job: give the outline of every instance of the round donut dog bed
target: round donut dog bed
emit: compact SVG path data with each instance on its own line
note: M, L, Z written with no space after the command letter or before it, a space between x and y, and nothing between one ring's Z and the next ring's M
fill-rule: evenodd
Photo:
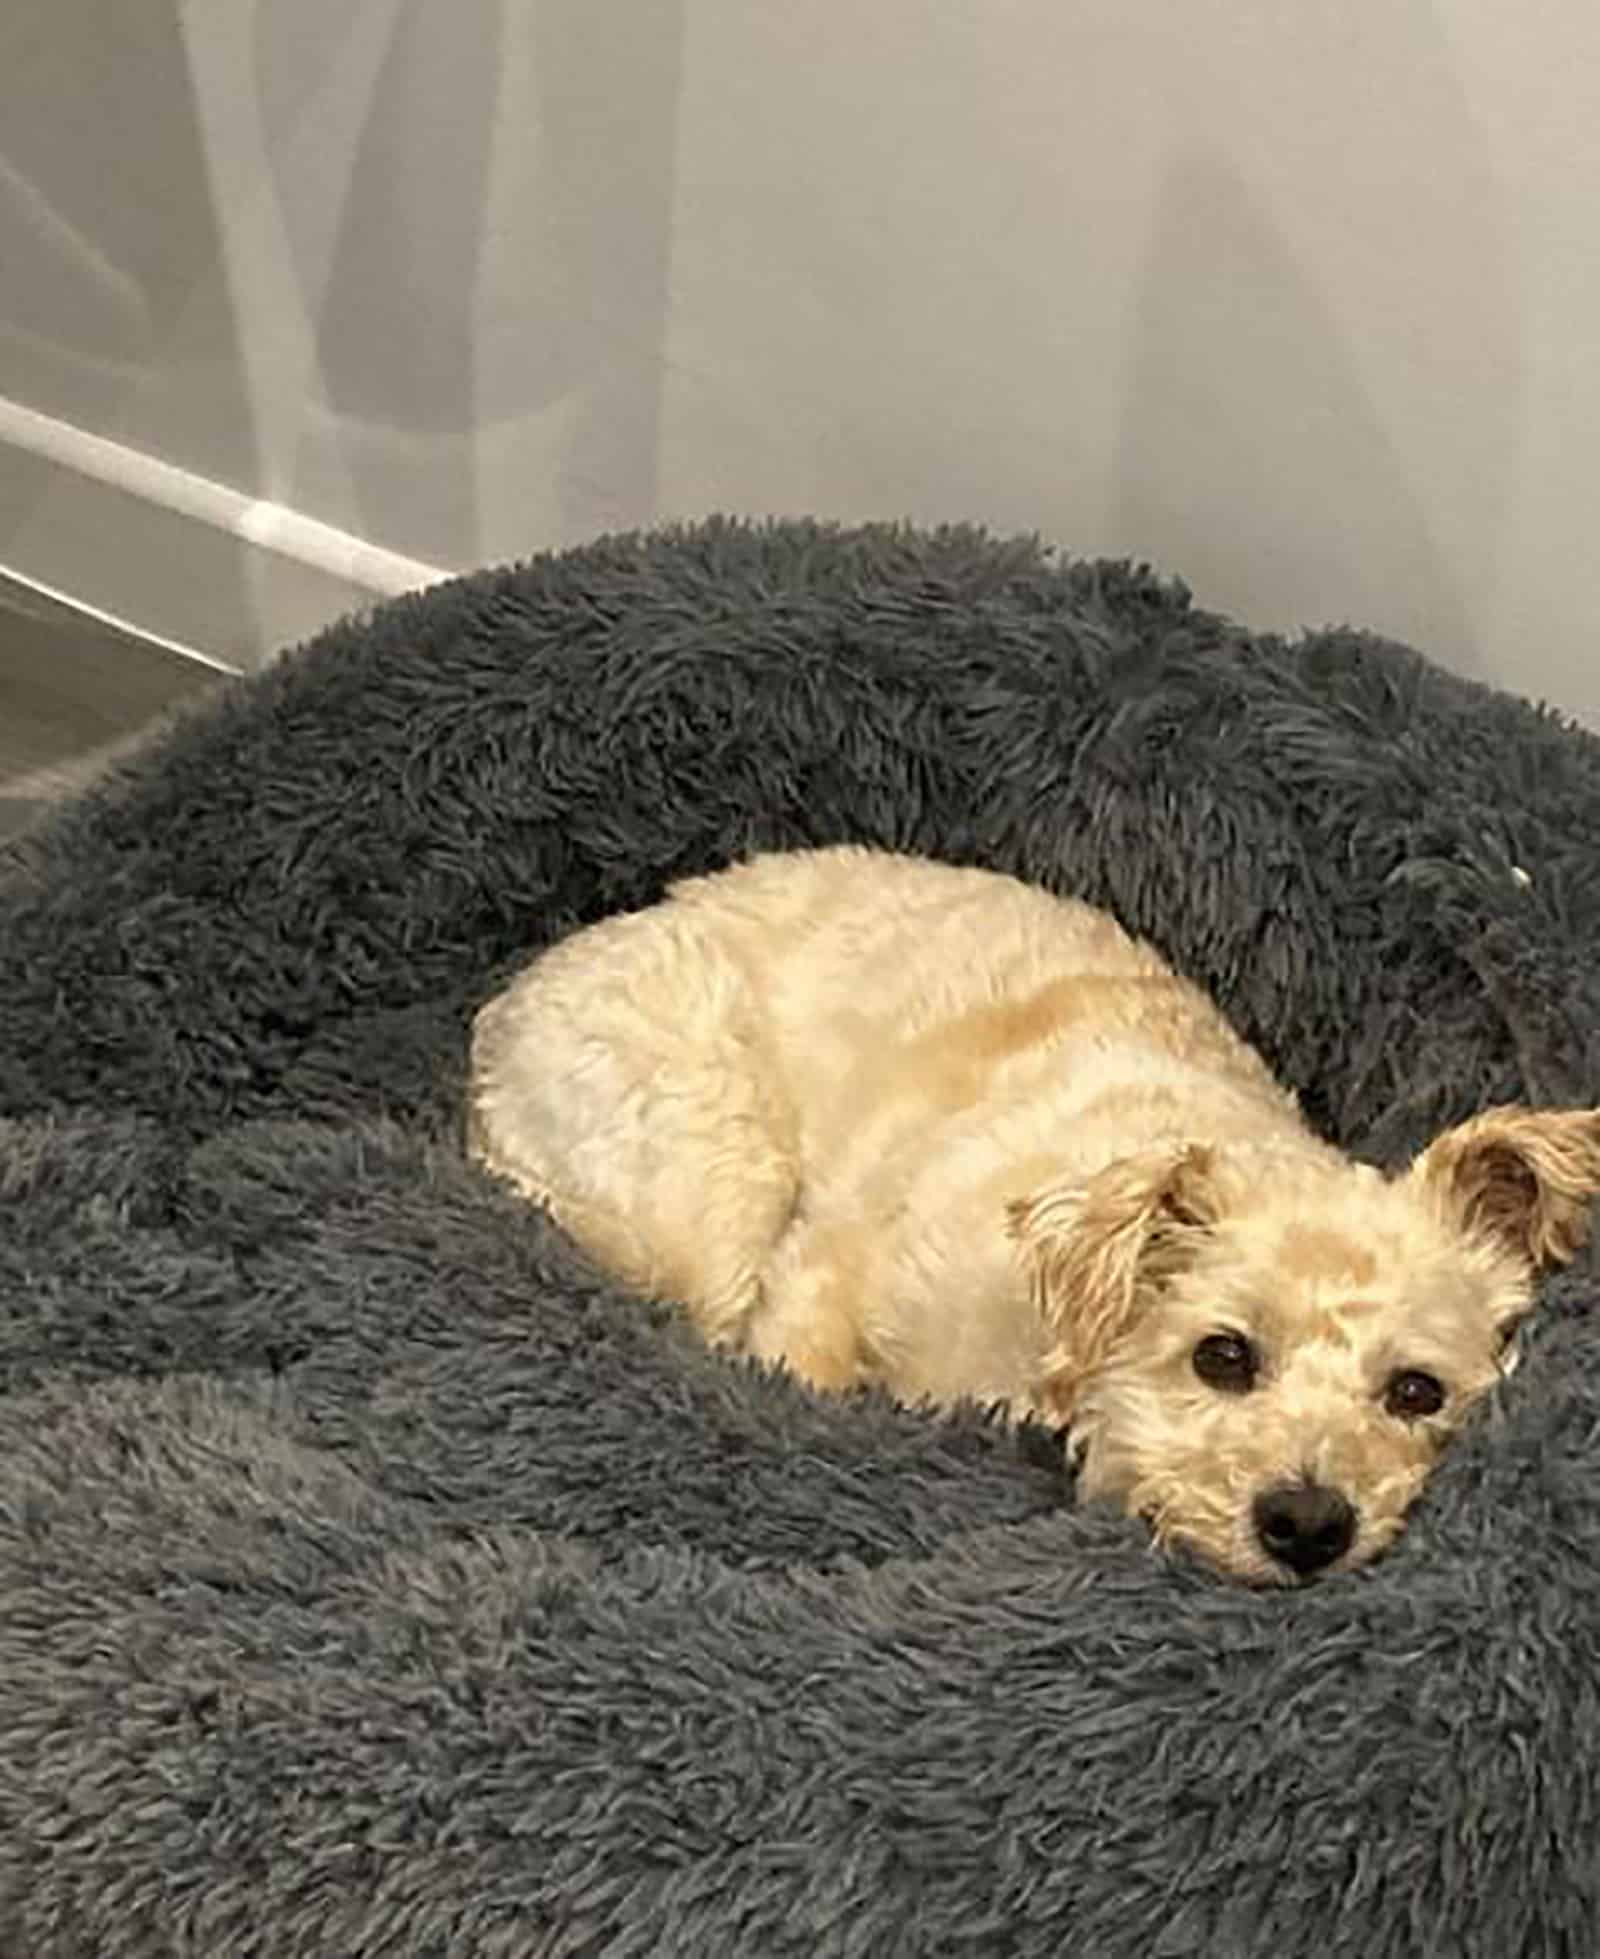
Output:
M855 840L992 865L1108 906L1213 992L1331 1135L1379 1161L1490 1101L1592 1102L1600 1091L1600 750L1589 736L1357 633L1252 637L1140 570L1068 563L976 533L715 524L477 574L345 625L199 714L0 862L0 1945L18 1954L1119 1954L1589 1955L1600 1939L1600 1371L1588 1260L1547 1288L1520 1373L1438 1470L1400 1547L1374 1568L1295 1593L1256 1593L1151 1551L1136 1523L1074 1504L1048 1437L971 1414L937 1419L872 1399L823 1400L705 1353L671 1313L622 1298L534 1213L461 1160L460 1078L470 1013L539 944L753 849Z

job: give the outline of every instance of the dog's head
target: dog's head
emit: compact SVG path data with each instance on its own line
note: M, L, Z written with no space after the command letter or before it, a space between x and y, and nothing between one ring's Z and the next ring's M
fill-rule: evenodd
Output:
M1085 1495L1105 1497L1148 1519L1161 1541L1183 1541L1231 1573L1258 1582L1289 1582L1365 1562L1393 1541L1442 1447L1515 1357L1514 1337L1541 1269L1569 1260L1587 1237L1590 1204L1600 1185L1600 1112L1498 1108L1443 1134L1395 1178L1335 1156L1224 1145L1174 1145L1118 1161L1086 1182L1061 1181L1012 1206L1011 1221L1049 1344L1038 1400L1071 1430Z

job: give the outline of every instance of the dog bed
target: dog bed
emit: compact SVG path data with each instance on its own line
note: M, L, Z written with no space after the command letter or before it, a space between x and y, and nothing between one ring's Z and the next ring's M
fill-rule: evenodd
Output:
M751 850L854 839L998 867L1108 906L1209 987L1333 1137L1382 1162L1490 1100L1583 1101L1600 1094L1600 749L1586 733L1357 632L1251 636L1139 568L1075 562L972 532L712 522L467 577L347 623L194 715L0 861L0 1947L18 1955L1097 1955L1592 1955L1600 1944L1600 1360L1589 1261L1549 1286L1520 1374L1442 1466L1399 1549L1374 1568L1294 1593L1257 1593L1151 1551L1136 1523L1075 1504L1052 1438L992 1419L824 1399L704 1353L669 1311L621 1298L543 1220L462 1162L457 1129L468 1017L518 963L559 934Z

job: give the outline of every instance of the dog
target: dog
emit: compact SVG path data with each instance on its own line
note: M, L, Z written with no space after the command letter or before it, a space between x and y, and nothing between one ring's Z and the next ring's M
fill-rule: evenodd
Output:
M1577 1253L1600 1180L1600 1111L1496 1107L1441 1134L1398 1175L1355 1162L1310 1131L1295 1100L1204 994L1106 913L1000 874L851 846L767 856L673 886L662 904L595 923L546 951L475 1017L467 1130L471 1154L549 1212L605 1270L639 1293L682 1301L709 1342L785 1368L822 1391L879 1384L907 1403L993 1402L1066 1431L1084 1497L1110 1500L1239 1579L1289 1584L1356 1566L1390 1546L1446 1441L1508 1371L1538 1273Z

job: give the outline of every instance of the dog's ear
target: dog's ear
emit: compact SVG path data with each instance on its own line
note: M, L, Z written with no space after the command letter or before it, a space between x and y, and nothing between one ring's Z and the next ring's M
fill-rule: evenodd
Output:
M1052 1343L1042 1368L1041 1393L1053 1415L1070 1421L1077 1392L1143 1307L1193 1255L1198 1237L1215 1221L1219 1206L1213 1151L1202 1145L1173 1145L1121 1159L1087 1180L1052 1183L1009 1206L1008 1223L1026 1266L1032 1297Z
M1441 1134L1423 1151L1408 1176L1435 1199L1458 1227L1516 1253L1534 1270L1569 1261L1589 1237L1591 1204L1600 1186L1600 1110L1534 1110L1509 1106L1491 1109Z

